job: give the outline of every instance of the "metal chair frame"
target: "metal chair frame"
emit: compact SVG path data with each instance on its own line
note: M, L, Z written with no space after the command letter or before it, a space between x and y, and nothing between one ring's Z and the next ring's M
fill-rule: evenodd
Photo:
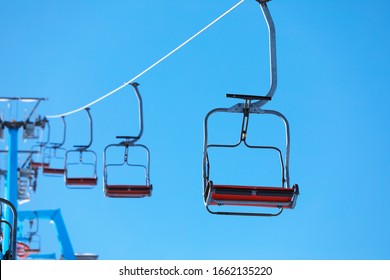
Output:
M244 103L239 103L229 108L217 108L210 111L206 116L204 122L204 137L203 160L203 191L204 203L208 212L213 214L228 215L261 216L276 216L281 214L284 208L294 208L299 194L299 189L297 184L290 188L289 166L290 156L290 131L289 124L285 116L279 112L274 110L265 110L261 107L271 100L276 90L277 84L276 43L276 37L275 26L267 5L268 0L255 0L259 3L268 27L269 41L270 67L270 86L266 96L260 96L241 94L227 94L227 98L236 98L243 99ZM213 194L217 190L210 178L210 165L208 149L213 148L231 148L238 147L242 142L247 147L253 149L264 149L275 150L279 155L282 171L282 178L281 187L275 188L265 187L226 186L226 192L246 191L251 193L266 192L270 192L291 196L290 202L274 201L263 201L252 198L252 200L239 199L233 194L226 196L233 199L213 199ZM285 125L286 141L285 156L284 158L282 152L278 147L272 146L257 146L248 144L246 140L250 114L267 114L276 116L282 119ZM208 143L208 123L209 117L216 113L238 113L243 114L241 130L241 135L238 143L230 145L222 144L212 144ZM268 213L270 212L246 211L214 211L210 209L209 205L227 205L273 207L279 208L278 212ZM222 184L218 187L223 188Z
M139 131L137 136L117 136L116 139L123 139L125 140L117 144L111 144L105 147L103 155L104 161L103 187L105 195L109 197L128 198L139 198L151 196L152 186L150 183L150 151L145 145L137 144L143 133L143 105L141 96L138 88L139 84L134 82L129 85L132 85L138 101L139 121ZM126 166L133 167L139 167L144 169L145 175L145 185L118 184L112 185L108 183L108 168L113 167ZM141 148L145 150L146 154L146 164L135 164L129 162L129 149L133 148ZM122 162L118 163L107 163L107 159L108 151L113 147L124 147L124 157Z

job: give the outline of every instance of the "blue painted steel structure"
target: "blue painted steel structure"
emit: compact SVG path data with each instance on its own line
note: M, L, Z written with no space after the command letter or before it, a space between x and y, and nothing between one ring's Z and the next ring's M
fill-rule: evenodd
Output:
M37 219L43 220L47 220L51 221L55 225L57 234L57 238L60 244L62 256L60 256L64 259L69 260L75 260L75 254L72 246L71 241L66 228L60 209L54 210L48 210L26 211L18 211L18 219L20 223L26 220L32 220ZM29 258L44 259L48 258L52 259L54 255L52 254L34 254L29 256ZM22 236L21 228L18 231L18 238Z

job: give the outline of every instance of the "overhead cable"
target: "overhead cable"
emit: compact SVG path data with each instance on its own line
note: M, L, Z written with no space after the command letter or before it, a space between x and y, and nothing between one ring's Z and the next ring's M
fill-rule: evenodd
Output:
M144 70L128 81L108 93L93 101L83 106L71 111L62 114L46 116L46 118L58 118L74 114L87 108L99 102L117 92L128 85L136 80L169 57L194 39L213 25L232 11L246 0L240 0L240 1L218 17L203 28L181 44L170 52L161 58Z

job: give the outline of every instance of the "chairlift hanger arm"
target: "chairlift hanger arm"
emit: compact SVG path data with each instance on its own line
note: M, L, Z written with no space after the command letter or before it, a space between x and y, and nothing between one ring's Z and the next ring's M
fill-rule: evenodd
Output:
M270 63L270 87L266 96L272 98L276 90L277 84L277 70L276 47L276 37L275 26L272 17L268 8L267 3L271 0L256 0L260 5L261 8L268 27L269 35L269 41ZM254 106L261 107L269 101L267 100L260 100L253 104Z
M85 110L87 113L89 121L90 126L90 140L88 144L86 145L74 145L74 147L79 149L81 151L87 150L92 144L93 140L93 122L92 117L90 112L90 108L85 108Z
M67 126L66 128L65 116L60 117L62 118L63 126L63 134L62 141L59 143L50 143L52 146L52 148L57 149L63 146L65 142L66 138L66 130Z
M140 130L138 135L137 138L140 139L143 133L143 105L142 98L141 96L138 88L139 84L135 82L134 82L130 84L133 86L135 93L137 97L139 110L139 122Z
M50 124L49 123L46 119L46 118L43 120L44 124L47 124L48 131L47 133L47 137L45 142L38 142L38 145L41 147L45 147L50 141L50 132L51 132L50 128ZM43 129L42 132L43 134Z
M137 98L138 103L139 123L139 131L137 136L116 136L117 139L126 139L120 144L127 146L127 145L131 145L138 141L141 137L143 133L143 103L141 95L138 88L139 84L137 82L133 82L131 83L127 83L130 84L134 89L134 91Z

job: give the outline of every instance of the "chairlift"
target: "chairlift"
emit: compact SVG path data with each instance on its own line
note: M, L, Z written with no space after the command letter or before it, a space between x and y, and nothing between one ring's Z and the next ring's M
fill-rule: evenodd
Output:
M270 51L271 77L271 85L269 91L266 96L260 96L241 94L227 94L227 98L237 98L243 100L243 103L239 103L229 108L217 108L210 111L206 116L204 122L204 140L203 163L203 189L204 203L208 212L213 214L226 215L261 216L276 216L282 213L283 209L294 209L299 192L298 184L290 187L289 168L290 140L290 130L288 121L284 115L274 110L265 110L261 107L271 100L276 88L277 81L276 60L276 49L275 28L266 3L270 0L257 0L260 5L269 29ZM280 186L261 186L233 185L222 183L215 184L210 177L210 165L209 150L213 148L234 148L243 143L247 148L254 149L263 149L276 151L279 155L282 172L282 177ZM247 138L249 119L252 114L265 115L272 115L281 119L284 123L285 127L286 140L285 155L277 146L258 146L252 145L247 142ZM208 125L209 117L216 113L235 113L242 114L242 123L239 141L235 144L210 144L208 137L209 130ZM219 206L234 206L232 207L224 207L225 211L219 211L213 210ZM267 208L270 210L259 210L255 207ZM273 212L272 209L278 209Z
M117 136L116 139L125 139L118 144L109 144L104 150L104 180L103 180L105 196L115 198L137 198L150 197L152 192L152 186L150 182L150 155L149 150L145 145L137 144L143 133L143 112L142 99L138 89L139 84L134 82L132 85L138 101L139 119L139 132L137 136ZM135 184L127 183L132 180L127 179L125 183L119 184L109 182L109 168L119 168L121 167L128 167L133 169L136 168L140 168L144 170L145 178L145 184ZM107 161L108 151L114 149L114 147L123 147L124 151L123 161L118 163L110 163ZM143 164L131 162L131 152L138 148L145 151L146 155L146 163Z
M43 175L56 176L64 176L65 172L64 164L65 158L66 149L62 147L64 145L66 137L66 125L65 118L63 115L62 119L63 125L63 135L61 143L52 143L44 148L43 157L43 161L44 165L42 171Z
M85 110L88 116L90 125L90 142L86 145L74 145L74 150L68 150L65 154L65 185L69 188L91 188L97 185L97 175L96 171L97 159L96 153L92 150L89 149L92 144L93 138L93 127L92 118L90 112L90 108L86 108ZM89 174L86 176L81 177L70 174L70 169L81 168L85 170L86 167L90 167ZM72 157L78 156L78 161L73 161Z
M49 142L50 140L50 126L49 122L45 119L42 123L40 121L41 133L42 133L45 126L47 125L47 136L45 141L42 141L36 143L38 144L32 146L32 148L31 148L33 152L31 155L30 167L33 168L39 168L48 167L48 164L43 161L44 155L44 149ZM36 124L34 124L35 128Z

